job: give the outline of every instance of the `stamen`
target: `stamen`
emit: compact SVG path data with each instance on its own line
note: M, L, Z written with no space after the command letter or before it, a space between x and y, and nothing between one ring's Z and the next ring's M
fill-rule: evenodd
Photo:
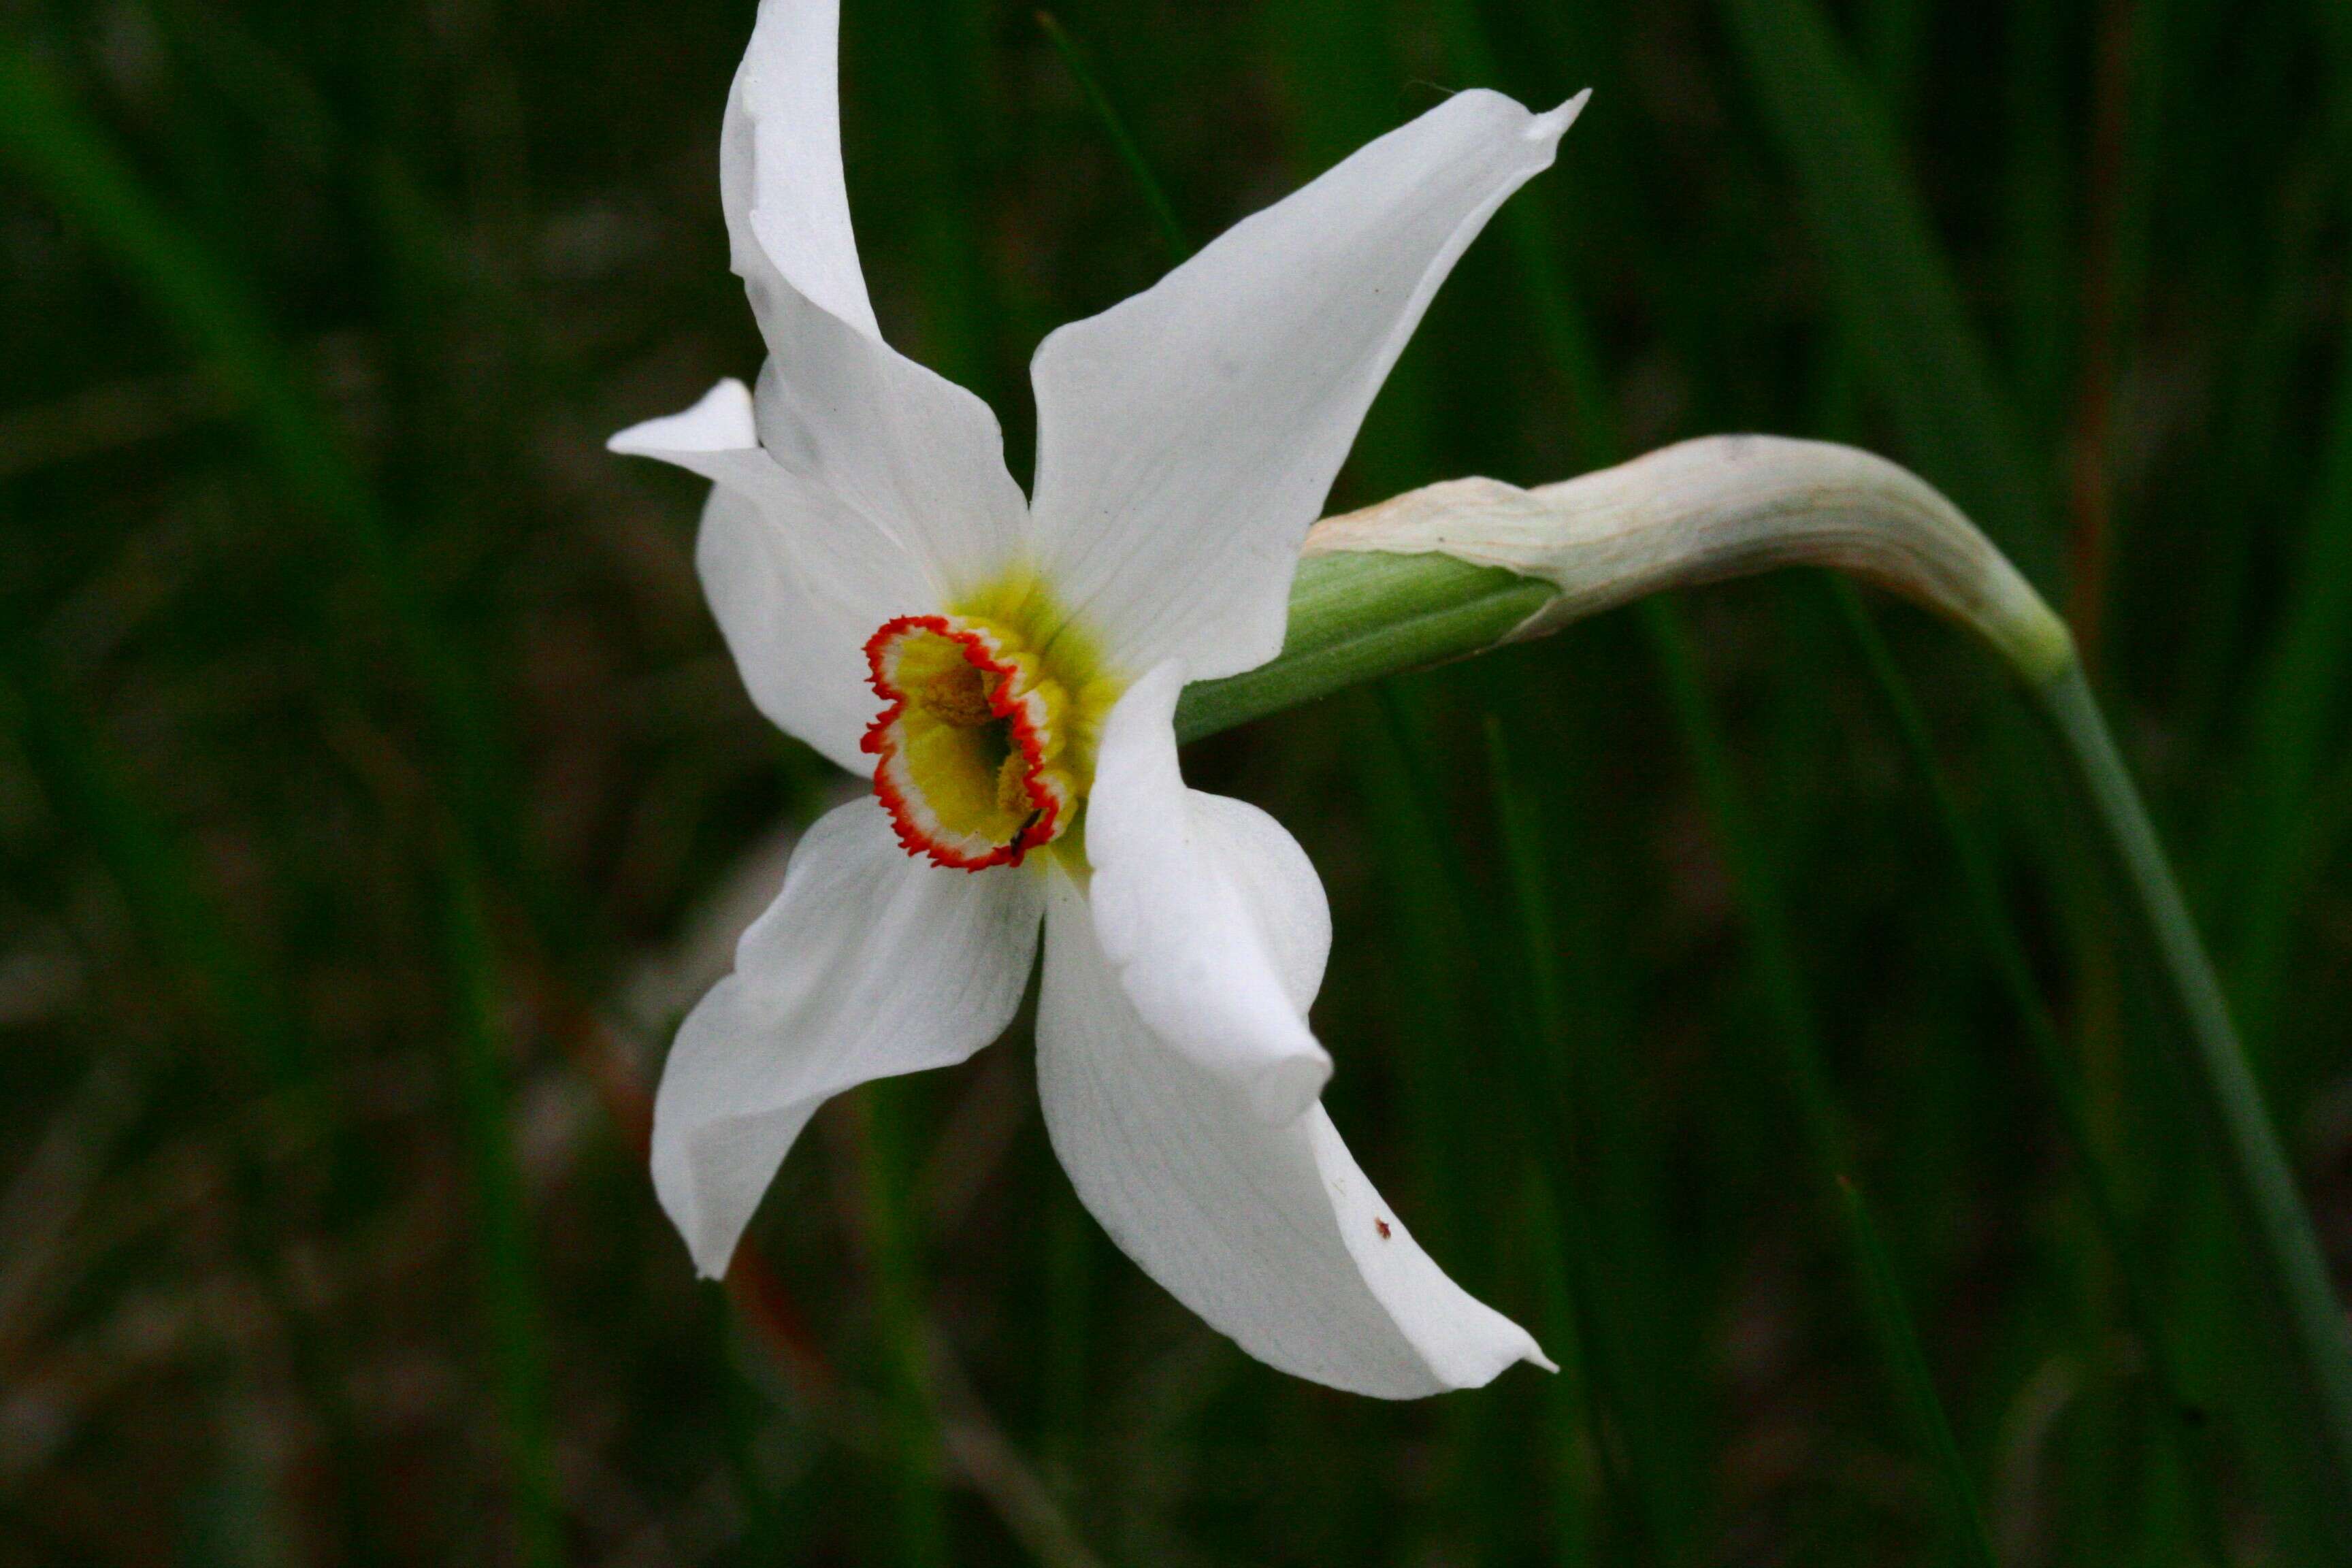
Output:
M944 672L922 689L919 700L927 710L950 723L962 727L974 727L988 723L994 718L991 702L991 688L998 682L968 662Z

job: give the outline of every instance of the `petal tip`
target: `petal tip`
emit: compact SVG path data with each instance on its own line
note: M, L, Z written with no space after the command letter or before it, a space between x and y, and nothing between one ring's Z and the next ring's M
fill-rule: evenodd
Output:
M606 449L616 454L661 458L668 452L710 452L745 449L758 445L751 395L743 383L732 377L720 380L693 405L680 413L638 423L614 434L605 443Z
M732 1237L723 1243L702 1232L707 1228L695 1186L696 1178L683 1152L677 1148L673 1140L657 1138L652 1167L656 1197L684 1244L698 1279L721 1279L732 1260Z
M1531 117L1522 132L1529 142L1556 142L1578 119L1589 101L1592 89L1588 87L1547 113Z
M1524 1363L1557 1375L1560 1369L1526 1330L1499 1314L1492 1314L1490 1321L1507 1332L1489 1341L1483 1353L1475 1353L1449 1364L1445 1360L1428 1358L1430 1373L1443 1391L1458 1391L1486 1387L1515 1365Z

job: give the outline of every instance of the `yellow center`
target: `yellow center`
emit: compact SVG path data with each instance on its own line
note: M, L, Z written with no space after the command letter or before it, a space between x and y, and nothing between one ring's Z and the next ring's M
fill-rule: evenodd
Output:
M875 784L908 850L966 870L1020 862L1029 850L1056 841L1072 827L1090 784L1098 725L1118 694L1089 644L1031 580L1023 575L961 602L949 614L899 617L880 627L866 646L874 686L886 706L865 737L865 749L878 757Z

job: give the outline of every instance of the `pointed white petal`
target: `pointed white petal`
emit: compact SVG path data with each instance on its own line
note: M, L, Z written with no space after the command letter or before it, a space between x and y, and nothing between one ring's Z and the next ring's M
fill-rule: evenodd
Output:
M1239 803L1197 804L1213 799L1186 790L1179 768L1171 716L1184 670L1171 661L1147 673L1116 705L1104 725L1085 826L1093 916L1103 951L1148 1026L1201 1067L1234 1083L1255 1113L1269 1123L1288 1123L1313 1103L1330 1073L1329 1058L1309 1031L1304 1015L1314 988L1287 985L1277 953L1315 947L1314 979L1328 942L1328 911L1312 866L1278 826L1265 821L1282 851L1245 865L1214 852L1234 810L1264 816ZM1312 921L1312 931L1268 931L1262 915ZM1286 897L1254 902L1261 878Z
M759 437L780 464L820 486L905 545L932 578L934 607L988 581L1014 558L1025 526L1025 500L1004 468L999 423L982 400L892 350L881 341L857 261L841 167L837 123L837 0L765 0L730 94L721 139L721 190L735 269L743 279L772 356L755 396Z
M1053 878L1037 1031L1041 1100L1051 1141L1082 1199L1122 1249L1176 1298L1260 1360L1286 1372L1355 1393L1400 1399L1483 1384L1516 1360L1551 1365L1524 1331L1462 1290L1429 1258L1359 1169L1319 1105L1283 1127L1253 1116L1232 1084L1158 1039L1144 1025L1099 949L1083 896L1058 872ZM1321 920L1318 907L1261 910L1267 927L1311 931ZM1252 830L1212 833L1221 856L1242 858L1260 847Z
M1287 199L1244 220L1148 291L1047 338L1032 365L1040 415L1034 517L1042 559L1063 598L1130 671L1181 657L1195 679L1236 673L1278 653L1296 556L1373 396L1438 285L1501 201L1550 161L1582 98L1540 117L1490 91L1466 91L1366 147Z
M735 269L759 292L773 275L808 300L876 340L880 339L856 251L841 156L836 64L839 0L762 0L748 48L730 89L722 139L721 189Z
M795 851L780 897L740 941L735 973L715 986L681 1027L664 1070L656 1103L652 1163L657 1194L704 1275L723 1274L742 1231L793 1142L824 1100L863 1081L961 1061L1003 1031L1019 1001L1034 952L1043 890L1036 872L1007 868L977 874L949 871L908 856L898 845L881 806L870 797L836 809L812 826Z
M716 384L696 405L678 414L641 422L608 438L607 449L619 454L655 457L668 461L670 453L713 453L753 447L758 440L751 393L740 381L729 377Z

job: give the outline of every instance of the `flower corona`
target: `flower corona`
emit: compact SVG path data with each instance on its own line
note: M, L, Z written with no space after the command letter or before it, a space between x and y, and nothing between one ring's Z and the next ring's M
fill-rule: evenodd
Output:
M1033 652L1009 631L975 618L933 615L901 616L886 623L866 644L871 683L887 705L864 736L863 749L877 757L875 785L904 847L944 866L970 871L1021 863L1028 851L1061 837L1077 803L1077 789L1067 765L1069 695Z

